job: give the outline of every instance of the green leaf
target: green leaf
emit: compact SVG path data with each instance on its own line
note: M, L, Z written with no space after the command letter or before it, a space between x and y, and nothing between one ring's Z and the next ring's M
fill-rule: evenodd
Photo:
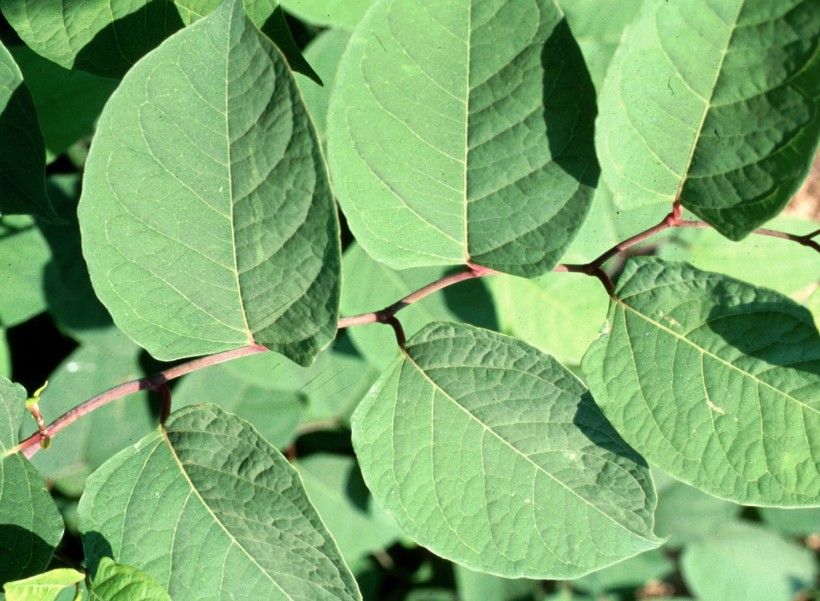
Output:
M373 4L375 0L281 0L282 7L302 20L315 25L348 29L353 29L363 17L369 7Z
M456 583L460 601L524 601L536 599L537 582L522 579L516 580L511 580L488 574L473 571L457 564L454 566Z
M675 571L675 564L660 550L654 549L641 554L573 581L573 586L580 590L599 595L611 590L628 588L633 590L653 580L661 580Z
M467 325L434 323L426 327L409 341L405 350L368 393L353 416L353 442L366 483L376 498L391 512L408 535L437 554L475 570L508 577L557 578L576 577L660 545L652 533L655 494L649 473L641 457L626 445L606 421L581 383L552 358L515 339ZM605 538L607 545L595 544Z
M17 433L24 418L26 391L20 386L0 377L0 558L0 584L37 574L46 568L63 533L63 522L55 505L35 469L20 453L13 451L18 442Z
M421 287L446 275L447 269L431 267L394 270L374 260L358 244L353 244L346 249L343 258L343 270L346 282L353 282L342 290L341 309L346 316L380 309L411 293ZM408 337L433 321L465 321L487 328L495 328L496 322L492 300L484 283L479 280L471 280L427 297L403 309L400 320ZM370 363L382 369L390 365L397 352L395 335L390 327L380 324L375 324L368 327L352 328L349 333L352 341Z
M598 0L558 0L558 4L564 13L573 35L577 41L596 89L600 90L607 68L620 42L624 30L628 24L632 22L639 11L643 0L621 0L617 2L602 2Z
M815 41L820 33L820 15L813 0L788 0L749 2L742 0L695 0L688 2L646 2L637 20L629 26L611 63L599 98L601 111L596 132L596 146L601 162L602 176L617 194L629 199L655 198L670 203L675 199L735 241L780 212L803 181L813 159L820 133L820 113L816 104L816 85L820 72Z
M52 217L53 212L45 191L45 147L33 99L23 80L22 73L9 51L0 42L0 137L3 141L4 150L0 155L0 214L23 213L35 213Z
M337 195L356 239L375 258L395 268L474 263L527 278L545 273L555 265L585 218L598 173L593 144L594 91L580 53L559 10L550 1L538 3L462 0L443 3L431 0L385 1L375 4L355 30L340 65L328 115L328 155Z
M310 78L297 74L296 79L303 96L305 104L317 129L320 139L324 142L326 136L327 114L330 95L334 85L338 65L344 50L350 38L350 32L342 29L334 29L322 32L314 38L304 51L305 59L314 67L322 81L322 85L318 84Z
M806 247L779 239L765 236L751 236L740 242L732 242L711 229L692 229L675 229L671 240L673 244L663 247L661 256L666 259L687 261L699 269L719 272L755 285L770 288L799 301L805 301L807 293L820 278L817 255ZM781 216L766 224L770 228L801 235L817 229L817 223L810 220Z
M84 580L84 574L72 569L62 568L56 569L21 580L6 583L4 589L7 601L52 601L56 600L61 591Z
M380 507L373 502L354 459L350 457L327 454L312 454L295 463L310 500L334 538L345 560L350 564L370 553L384 548L399 537L401 532L391 517Z
M245 17L239 2L227 2L207 17L181 31L134 66L104 109L88 159L79 211L84 253L95 289L120 328L157 358L165 360L210 353L256 343L281 352L300 364L307 364L336 334L339 276L339 227L319 144L283 56Z
M90 601L171 601L171 597L154 579L147 574L133 567L116 563L108 557L103 557L100 561L93 581L90 596Z
M610 309L608 331L597 340L584 358L583 367L594 395L609 420L628 443L674 477L721 498L747 504L791 506L816 505L820 494L816 449L820 444L820 337L809 312L780 294L683 264L651 258L632 258L621 276Z
M681 559L681 567L685 583L699 601L725 601L729 599L742 599L746 601L791 601L799 597L799 592L810 588L817 573L817 566L810 551L784 540L774 533L745 523L733 523L717 531L712 538L687 546Z
M11 374L11 357L4 330L0 327L0 378L8 378Z
M0 324L9 327L25 321L45 310L46 304L43 287L43 274L50 255L48 246L30 218L25 216L7 216L0 219L0 286L4 293L0 295Z
M776 530L785 534L793 536L805 536L811 534L820 533L820 509L816 508L802 509L794 509L760 508L759 512L764 523Z
M35 105L39 123L43 133L48 162L65 152L70 145L92 133L94 124L107 100L116 87L117 81L95 76L82 71L66 69L40 56L25 46L11 47L11 52L19 65Z
M86 478L116 452L136 442L151 431L157 419L149 402L148 392L143 391L108 404L77 421L67 434L54 437L49 448L38 452L32 459L32 464L64 494L77 497L82 493ZM139 362L140 349L115 328L109 328L104 335L99 335L95 344L85 344L70 354L49 377L49 386L42 394L40 408L46 422L50 422L85 400L115 385L145 376ZM34 422L26 423L27 434L33 430Z
M103 77L120 78L144 55L176 31L213 11L223 0L135 0L125 3L112 0L99 0L92 2L43 2L39 0L3 0L2 11L9 23L28 46L37 53L67 69L80 69ZM309 76L316 76L299 51L285 22L284 17L275 0L243 0L244 7L253 23L276 43L287 57L292 67Z
M108 460L90 479L79 509L86 558L93 567L105 556L145 571L162 585L176 601L224 598L269 599L360 599L356 586L333 541L307 499L295 469L246 422L213 406L201 405L174 412L164 427Z
M655 480L658 493L658 504L655 514L655 531L659 536L668 537L666 547L677 548L712 535L718 528L737 519L742 508L738 505L711 496L681 482L672 481L663 486Z

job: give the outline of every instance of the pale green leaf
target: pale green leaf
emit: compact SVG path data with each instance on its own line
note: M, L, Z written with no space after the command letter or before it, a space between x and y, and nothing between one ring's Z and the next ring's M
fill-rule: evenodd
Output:
M676 198L727 237L737 240L781 211L802 182L814 157L820 131L820 113L816 102L820 64L815 45L820 31L820 14L813 0L691 0L687 2L646 2L638 18L628 27L612 61L599 98L601 111L595 136L603 178L617 194L629 199L657 198L670 204Z
M84 574L73 569L59 568L24 579L11 582L7 582L4 586L7 601L55 601L60 593L67 587L75 585L84 579Z
M820 339L810 313L781 294L683 264L652 258L634 258L626 265L611 304L607 331L592 345L582 364L596 401L624 439L652 462L678 479L719 497L746 504L791 506L816 505L820 496L817 450L820 446Z
M306 48L304 54L305 58L313 67L322 81L322 85L303 75L297 73L296 78L307 108L317 129L320 139L325 140L329 99L335 82L337 68L343 52L350 38L350 32L342 29L334 29L323 32L316 36Z
M716 531L713 537L687 546L681 558L681 565L684 581L699 601L725 601L729 600L760 601L791 601L800 598L799 592L810 589L817 574L817 566L811 552L783 539L774 533L752 525L741 523L734 523Z
M344 281L348 284L343 288L340 306L343 314L352 315L381 309L416 290L446 275L447 269L434 267L394 270L374 260L358 244L353 244L346 249L343 258ZM493 303L485 284L479 280L470 280L429 296L403 309L400 316L404 331L408 337L433 321L466 321L473 324L493 329L496 325ZM366 327L351 328L349 332L352 342L370 363L382 369L390 365L397 352L395 335L390 327L382 324L374 324Z
M354 458L328 454L312 454L295 463L309 498L334 538L345 560L350 564L364 556L387 546L401 535L401 531L390 516L371 499Z
M459 595L459 601L527 601L536 599L537 582L523 579L512 580L474 571L457 564L454 567L456 584Z
M306 365L336 334L339 258L338 223L319 144L283 56L245 17L239 1L225 3L215 12L178 33L134 66L104 109L88 159L79 210L84 252L95 289L120 328L157 358L165 360L235 348L257 342Z
M4 330L0 327L0 378L6 378L10 376L11 372L11 357Z
M0 324L9 327L27 320L45 310L46 304L43 286L43 274L50 257L48 246L30 217L22 216L0 217L0 288L3 292L0 296Z
M796 509L760 508L760 514L765 524L778 531L788 535L797 536L806 536L812 534L820 534L820 508Z
M652 533L655 493L646 464L612 429L580 382L552 358L515 339L467 325L433 323L419 332L366 396L353 416L353 443L368 487L412 538L435 553L475 570L508 577L557 578L576 577L660 545Z
M646 552L573 581L572 585L580 590L599 595L611 590L625 588L634 590L653 580L661 580L674 572L675 566L672 561L665 556L664 552L658 549L654 549Z
M738 519L742 506L719 499L681 482L672 481L663 486L656 481L658 494L658 503L655 515L655 531L659 536L668 537L667 547L676 548L712 535L719 527Z
M0 584L37 574L46 568L63 533L63 521L42 480L30 463L18 453L13 450L18 442L18 431L25 416L25 406L26 392L22 387L0 377L0 559Z
M151 431L157 420L158 406L152 411L147 391L143 391L106 405L77 421L67 434L54 437L49 447L37 453L32 459L32 464L64 494L77 497L82 493L86 478L116 452L136 442ZM49 386L41 395L40 409L46 421L50 422L80 403L109 388L145 376L139 363L140 349L115 328L111 327L96 338L96 344L84 344L68 356L49 377ZM26 435L34 430L34 421L25 424Z
M636 16L644 0L620 0L616 2L595 0L558 0L558 4L565 15L573 35L577 41L596 89L600 90L608 66L621 39L624 29Z
M584 219L599 172L593 147L594 91L579 50L560 11L550 1L532 2L481 1L385 0L374 5L355 30L340 64L328 116L328 151L335 189L356 239L375 258L395 268L474 263L517 275L534 276L548 271L559 259Z
M18 66L9 51L0 42L0 139L4 140L0 157L0 215L15 213L35 213L52 217L53 212L45 190L45 147L33 100Z
M173 414L164 427L108 460L91 478L78 508L87 561L94 568L104 555L147 572L177 601L217 599L360 599L356 586L331 537L308 500L295 469L246 422L211 405L189 406Z
M321 26L339 27L346 29L353 29L358 23L375 0L281 0L281 5L289 12L308 23Z
M68 70L40 56L25 46L17 46L10 49L20 68L33 99L39 123L43 133L48 160L52 160L65 151L70 145L92 133L94 124L108 98L116 87L116 81L76 70Z
M147 574L133 567L116 563L108 557L103 557L98 564L96 573L93 580L90 601L171 601L171 597L154 579Z

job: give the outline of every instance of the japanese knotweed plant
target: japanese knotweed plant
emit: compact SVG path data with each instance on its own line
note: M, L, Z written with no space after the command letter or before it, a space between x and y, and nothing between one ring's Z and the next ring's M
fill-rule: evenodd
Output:
M0 579L9 600L85 587L93 599L204 599L361 599L357 578L363 557L401 537L455 563L465 599L486 599L474 572L530 580L574 579L662 546L691 542L680 565L691 591L705 600L722 598L707 574L721 540L656 526L657 490L649 464L702 492L703 506L820 507L820 339L816 325L820 268L817 223L777 217L806 177L820 138L820 8L814 0L637 0L619 3L561 0L389 0L339 2L281 1L303 22L328 26L302 55L276 0L100 0L88 1L0 0L3 15L20 39L0 48L0 200L1 325L8 328L47 308L60 328L82 344L31 399L21 386L0 378ZM83 564L47 571L65 526L49 490L76 499ZM349 427L354 454L298 453L297 435ZM810 584L816 569L803 551L770 532L766 548L786 545L790 594ZM359 468L373 501L358 507L343 495ZM724 540L764 540L730 513ZM167 365L144 377L140 348ZM749 594L780 600L777 579ZM78 164L82 180L45 165ZM152 390L163 402L156 414L146 400ZM89 151L74 143L93 132Z

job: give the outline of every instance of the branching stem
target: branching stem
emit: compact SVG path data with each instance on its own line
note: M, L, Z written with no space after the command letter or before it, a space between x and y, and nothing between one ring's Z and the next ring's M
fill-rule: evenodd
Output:
M187 374L214 365L267 350L264 346L254 344L195 359L172 367L147 377L121 384L90 399L67 412L46 426L40 425L37 431L6 453L22 452L29 459L40 449L43 441L51 438L85 415L117 399L142 390L156 390L162 395L163 403L161 422L167 417L171 407L170 390L166 383ZM338 322L337 328L342 329L366 324L379 323L390 325L394 332L399 346L404 347L406 341L404 331L396 314L404 308L436 292L463 281L496 274L495 270L469 263L465 269L438 279L380 310L342 318ZM680 202L674 202L671 211L657 224L615 245L590 262L582 264L558 264L553 271L581 273L598 278L611 296L614 292L614 285L610 276L602 267L608 260L669 228L711 228L706 222L682 219ZM820 234L820 228L806 235L798 235L762 228L752 233L792 241L820 252L820 244L815 240Z

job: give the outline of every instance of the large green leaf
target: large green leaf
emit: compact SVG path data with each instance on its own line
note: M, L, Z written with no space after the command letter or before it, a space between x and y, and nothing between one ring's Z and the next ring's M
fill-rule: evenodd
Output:
M791 601L801 598L800 592L809 590L817 574L817 565L810 551L786 541L774 533L752 525L741 523L735 523L716 530L713 537L686 547L681 559L681 567L685 583L699 601L726 601L730 599L742 599L746 601Z
M147 574L133 567L116 563L107 557L103 557L98 564L90 595L90 601L171 601L171 597L156 581Z
M626 31L609 69L599 98L601 109L596 138L603 177L617 194L629 199L657 198L670 203L677 199L727 237L738 240L780 211L803 180L812 161L820 133L820 109L817 104L820 63L816 50L820 27L820 14L813 0L691 0L687 2L645 2L641 14Z
M686 265L652 258L636 258L628 262L611 303L608 331L593 344L582 363L595 399L626 441L669 474L716 496L746 504L794 506L818 504L820 493L817 450L820 446L820 339L810 313L781 294Z
M375 258L397 268L474 263L517 275L534 276L546 272L557 262L584 219L598 174L593 144L594 91L579 50L560 11L548 0L534 2L482 1L386 0L375 4L355 30L340 65L328 115L328 153L336 191L356 239Z
M157 580L176 601L219 599L360 599L356 586L333 541L306 496L295 469L246 422L211 405L200 405L176 411L162 428L110 459L90 479L79 508L86 558L94 569L104 555L141 569Z
M4 589L6 596L6 601L55 601L63 590L84 580L84 574L73 569L59 568L21 580L6 583Z
M84 252L95 289L120 328L160 360L216 352L257 342L306 365L335 335L339 284L339 251L338 224L320 146L283 55L245 17L240 3L234 0L177 34L134 66L105 108L88 159L79 210Z
M353 29L362 18L369 7L373 4L375 0L281 0L282 6L287 10L306 22L322 26L332 26L347 29Z
M56 507L37 472L25 458L13 450L18 441L18 431L24 418L26 393L22 387L0 377L0 558L0 585L10 581L38 574L47 566L63 532L63 522Z
M353 244L346 249L343 259L344 280L347 284L342 291L340 308L346 316L377 310L389 305L419 288L446 275L447 269L432 267L394 270L374 260L358 244ZM400 315L405 334L410 336L432 321L464 321L487 328L494 328L496 324L494 308L485 284L479 280L470 280L429 296L405 308ZM375 324L365 327L351 328L350 335L352 341L370 363L382 369L390 365L396 354L396 340L392 329L382 324Z
M644 0L620 0L616 2L602 2L598 0L558 0L558 4L566 16L570 28L579 45L595 87L599 90L610 62L619 44L625 27L635 18Z
M65 434L55 437L48 448L36 454L32 459L32 464L64 494L79 497L84 487L86 478L116 452L140 439L151 431L157 419L150 405L147 392L140 392L111 403L78 420ZM115 328L111 327L92 344L85 344L70 354L49 377L49 386L41 395L40 409L48 423L87 399L113 386L145 375L139 364L140 349ZM32 420L25 428L27 435L33 428Z
M368 487L411 537L438 554L476 570L509 577L554 578L579 576L660 545L652 533L655 494L648 469L640 456L627 446L604 418L581 383L552 358L515 339L467 325L433 323L418 332L361 403L353 417L353 443Z
M0 324L9 327L25 321L44 310L46 306L43 284L44 271L50 255L47 245L31 218L24 216L0 216L0 288L3 292L0 296Z
M220 0L133 0L126 2L111 0L4 0L0 5L4 16L29 47L42 56L67 69L79 69L103 76L119 78L145 54L174 32L211 12L220 4ZM300 54L275 0L244 0L243 4L252 21L280 46L294 68L308 74L313 73Z
M108 98L116 87L117 82L111 79L103 78L78 70L68 70L40 56L25 46L17 46L10 49L20 68L33 99L39 123L43 133L48 161L52 160L65 151L71 144L92 133L94 124Z
M32 96L23 81L22 73L9 51L0 42L0 138L3 142L0 158L0 215L12 213L36 213L52 216L52 210L45 191L45 147Z
M354 459L350 457L327 454L313 454L295 463L310 500L334 537L345 560L350 564L370 553L384 548L400 536L401 532L391 517L380 507L373 502Z

